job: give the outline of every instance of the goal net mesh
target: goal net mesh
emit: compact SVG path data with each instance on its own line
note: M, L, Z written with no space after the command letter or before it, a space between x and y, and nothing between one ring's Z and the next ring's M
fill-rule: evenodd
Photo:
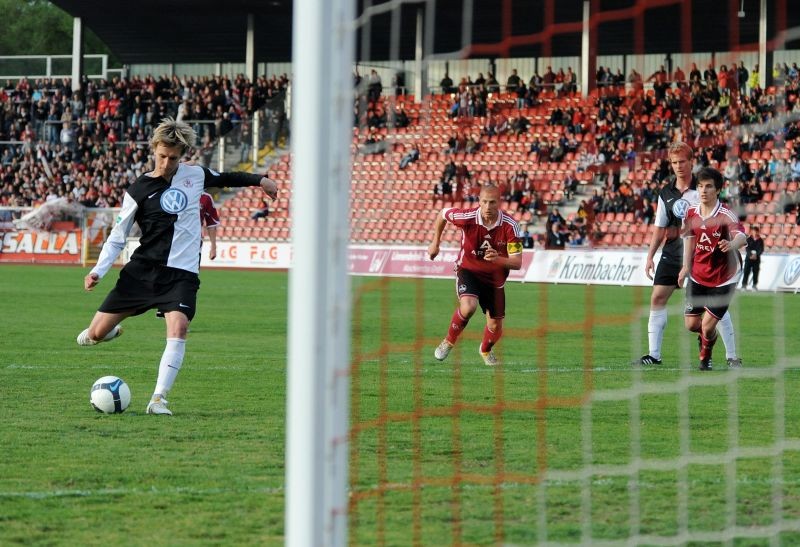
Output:
M783 292L742 293L731 306L743 369L726 370L721 343L715 350L715 371L697 371L697 339L683 328L683 291L670 299L662 366L646 368L631 363L646 352L650 288L508 282L504 336L495 348L502 366L486 368L477 352L485 321L478 310L446 361L433 359L456 305L453 277L436 280L395 272L395 276L354 276L350 430L349 541L355 545L518 544L787 545L800 542L800 411L792 396L800 389L797 297ZM424 257L441 207L476 206L469 192L487 181L507 187L503 207L537 238L555 207L571 222L581 201L611 183L641 191L656 177L668 142L683 139L722 171L729 158L743 157L754 168L773 159L790 162L794 147L787 97L794 89L780 74L761 90L770 113L750 117L741 97L751 95L759 80L725 84L723 112L694 108L692 84L672 82L677 68L689 79L691 68L746 67L751 76L759 60L758 2L722 2L712 17L709 3L649 0L590 1L590 80L605 66L613 76L599 85L581 80L582 3L545 0L535 2L433 1L422 3L365 1L358 6L351 204L351 243L361 249L398 249ZM771 178L761 199L748 205L728 188L726 197L748 225L770 225L766 247L790 252L798 234L780 196L798 190L790 179ZM598 214L582 246L645 251L651 237L646 225L628 214ZM791 23L800 16L787 0L768 2L768 63L792 65L798 57ZM610 103L615 116L631 116L621 151L627 154L615 169L579 169L582 153L597 153L601 133L615 130L600 123ZM574 74L571 89L562 78L538 80L534 98L528 102L506 86L514 70L524 82L549 70ZM495 113L512 122L523 115L530 123L523 131L493 132L488 128ZM670 83L664 104L674 101L670 120L655 97L662 65ZM534 140L552 150L563 137L576 141L558 159L530 149ZM556 110L583 113L581 130L551 121ZM459 231L446 227L441 252L458 249ZM513 198L519 171L528 191L540 201ZM483 99L460 91L479 91L478 73L492 86ZM564 191L565 174L576 173L580 184L572 193ZM445 169L452 160L457 171L450 178ZM417 50L422 70L411 60ZM386 257L374 252L373 265Z

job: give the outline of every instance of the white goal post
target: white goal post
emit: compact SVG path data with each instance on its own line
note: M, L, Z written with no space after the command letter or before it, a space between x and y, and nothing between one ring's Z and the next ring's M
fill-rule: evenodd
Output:
M350 0L296 0L294 4L291 145L293 156L292 242L295 253L289 278L286 453L285 544L295 547L342 546L347 544L347 494L349 379L350 295L347 273L347 245L349 237L350 144L352 136L353 89L351 72L354 49L354 2Z

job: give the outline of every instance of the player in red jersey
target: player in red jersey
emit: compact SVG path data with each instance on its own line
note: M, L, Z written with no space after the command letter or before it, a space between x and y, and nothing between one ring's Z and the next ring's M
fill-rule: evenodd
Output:
M210 243L209 256L210 260L214 260L216 256L216 230L220 223L220 218L217 210L215 207L212 196L205 191L200 198L200 210L201 224L205 226L209 237Z
M699 204L689 208L683 222L684 253L683 264L679 274L679 285L688 278L685 324L688 330L699 333L700 349L700 370L712 370L711 355L717 337L717 324L726 312L732 299L741 275L741 258L737 250L746 245L746 233L736 214L722 205L718 198L724 182L720 172L712 168L702 168L697 175L697 188Z
M434 352L436 359L444 361L479 305L486 316L486 324L479 352L485 364L492 367L498 364L492 348L502 336L502 328L505 311L505 297L504 286L510 270L520 269L522 262L522 245L520 227L513 218L499 209L500 191L496 186L488 184L482 187L479 197L479 207L466 209L446 208L437 216L434 226L434 237L427 250L432 261L438 255L441 237L447 222L452 223L462 231L461 248L455 264L456 278L456 289L459 303L452 317L447 335Z

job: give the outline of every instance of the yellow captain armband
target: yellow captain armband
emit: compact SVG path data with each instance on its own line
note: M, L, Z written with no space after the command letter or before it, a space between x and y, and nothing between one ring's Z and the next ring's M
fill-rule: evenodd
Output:
M508 255L517 254L521 253L522 251L522 243L520 242L509 242L507 245L507 249Z

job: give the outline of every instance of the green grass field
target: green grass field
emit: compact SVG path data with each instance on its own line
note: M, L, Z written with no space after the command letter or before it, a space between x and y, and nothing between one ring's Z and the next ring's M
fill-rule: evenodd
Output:
M734 309L744 370L696 372L695 339L683 330L678 296L665 338L665 364L658 370L642 370L629 364L645 346L647 289L508 284L506 333L498 352L504 366L492 371L483 365L476 351L483 320L476 317L446 363L435 362L431 352L444 334L455 301L451 282L354 278L350 542L354 545L404 545L580 543L623 543L633 534L644 544L672 543L716 544L726 528L735 545L800 545L800 415L796 394L800 392L800 299L795 295L740 294ZM83 268L0 265L0 301L4 307L0 356L0 545L80 545L121 544L214 545L283 544L287 273L204 270L197 317L192 324L184 367L169 398L174 418L144 415L164 343L164 324L151 313L127 320L123 338L92 348L79 348L74 342L117 277L113 271L93 293L82 291ZM92 382L107 373L122 376L132 388L132 406L122 415L102 416L87 403ZM788 365L772 375L777 361Z

